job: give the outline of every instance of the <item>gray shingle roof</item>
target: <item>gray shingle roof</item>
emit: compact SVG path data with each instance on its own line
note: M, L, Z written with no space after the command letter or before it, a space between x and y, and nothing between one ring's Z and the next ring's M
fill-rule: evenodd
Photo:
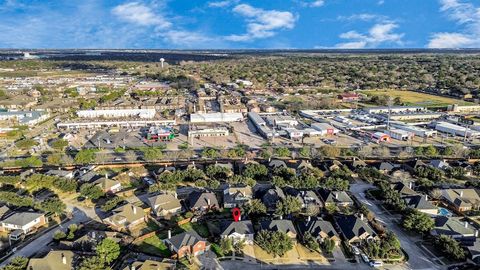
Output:
M330 237L337 235L337 233L330 222L322 219L312 219L309 221L305 221L298 223L298 227L300 231L303 235L307 232L308 232L314 237L318 237L320 233L320 232L324 232L326 234Z
M254 233L253 226L252 222L249 220L243 220L245 221L240 221L236 222L232 221L227 221L222 223L221 236L226 236L230 235L234 233L245 235L252 234Z
M375 234L375 233L371 227L366 222L359 218L353 215L343 215L341 216L337 216L335 219L340 229L345 237L349 240L359 236L365 233L367 233L372 236L376 235Z
M436 209L438 208L431 203L431 202L426 199L424 195L413 195L409 196L405 196L403 199L408 207L414 209L423 210Z
M297 234L297 232L291 220L267 220L265 221L260 222L260 226L261 230L276 231L278 231L286 233L291 232L295 234Z
M43 213L33 212L16 212L2 220L1 222L3 223L12 224L20 226L23 226L27 224L40 217L44 216L44 214Z
M199 236L192 232L185 232L181 233L171 237L170 239L166 239L166 241L170 243L178 250L183 247L186 246L191 246L203 240Z

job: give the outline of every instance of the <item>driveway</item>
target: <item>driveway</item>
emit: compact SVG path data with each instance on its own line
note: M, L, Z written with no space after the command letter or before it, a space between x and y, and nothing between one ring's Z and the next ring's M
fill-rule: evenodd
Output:
M366 205L375 215L377 220L381 222L387 229L391 231L397 236L401 243L402 248L409 254L409 261L404 265L409 269L420 269L424 270L431 269L443 269L433 262L431 254L426 254L422 249L417 246L416 242L421 241L421 238L408 236L396 223L392 216L386 213L380 208L365 197L365 191L375 187L371 184L359 182L351 185L350 190L353 195L360 201ZM387 267L385 268L392 269Z
M203 254L200 255L196 258L199 262L200 267L201 265L201 269L208 270L219 270L223 269L216 258L215 252L214 254L210 249Z

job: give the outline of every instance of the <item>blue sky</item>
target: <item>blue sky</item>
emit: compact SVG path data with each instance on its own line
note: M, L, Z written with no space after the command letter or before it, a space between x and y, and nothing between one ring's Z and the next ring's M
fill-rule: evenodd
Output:
M0 0L0 48L154 48L158 49L281 48L304 49L325 48L480 48L480 0L256 0L125 0Z

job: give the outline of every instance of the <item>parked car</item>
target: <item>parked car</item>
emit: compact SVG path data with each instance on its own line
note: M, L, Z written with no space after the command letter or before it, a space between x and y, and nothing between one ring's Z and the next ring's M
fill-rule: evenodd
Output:
M381 267L383 266L383 262L377 261L372 261L368 264L370 264L370 266L376 268Z
M360 255L360 249L359 251L358 247L354 246L352 246L352 249L355 255Z
M370 262L368 258L365 254L361 254L361 256L362 260L366 263L369 263Z

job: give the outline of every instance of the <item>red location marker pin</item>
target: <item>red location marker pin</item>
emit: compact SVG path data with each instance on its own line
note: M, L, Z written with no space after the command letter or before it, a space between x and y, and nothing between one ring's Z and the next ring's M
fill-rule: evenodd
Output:
M239 208L235 208L232 210L232 214L235 222L237 222L240 220L241 214L241 210Z

